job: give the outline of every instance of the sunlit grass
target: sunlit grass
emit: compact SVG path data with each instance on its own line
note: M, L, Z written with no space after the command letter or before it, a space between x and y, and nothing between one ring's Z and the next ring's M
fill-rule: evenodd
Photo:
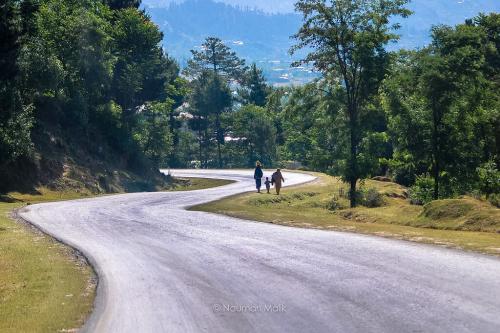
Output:
M201 178L178 178L174 186L171 190L174 191L188 191L205 189L209 188L222 186L234 183L234 181L221 179Z
M11 197L24 201L11 203L0 202L0 332L55 332L79 328L92 309L95 290L95 281L93 271L81 258L77 258L72 250L28 226L13 221L9 216L12 210L28 203L32 203L80 197L79 195L60 195L48 192L39 196L13 194Z
M362 186L366 188L375 188L384 195L385 205L376 208L358 207L354 209L348 208L349 204L345 195L347 188L339 179L321 174L316 174L319 178L315 182L291 188L284 188L281 196L252 193L233 196L222 200L194 207L191 209L223 214L241 218L290 226L355 232L433 244L500 255L500 233L496 232L500 225L499 210L490 205L471 198L466 198L455 201L438 201L434 203L444 209L453 210L457 209L456 205L467 205L473 202L473 210L459 218L451 218L449 213L438 218L426 216L423 206L410 205L406 197L406 189L393 183L368 180ZM333 209L331 203L335 199L341 209ZM483 230L487 232L463 231L465 230Z

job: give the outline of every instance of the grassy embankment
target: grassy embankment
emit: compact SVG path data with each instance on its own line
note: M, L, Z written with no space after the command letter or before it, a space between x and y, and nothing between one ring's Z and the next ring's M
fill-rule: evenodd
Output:
M227 185L235 182L231 180L218 179L204 178L177 178L177 182L175 184L171 189L171 191L175 191L198 190Z
M364 184L364 188L375 188L382 196L384 203L381 207L369 208L361 206L354 209L348 208L348 200L338 194L347 193L347 187L337 178L315 173L319 178L311 183L284 189L282 196L252 193L233 196L222 200L194 207L192 209L229 215L235 217L296 227L312 228L356 232L431 244L476 251L491 254L500 255L500 210L488 203L467 197L456 199L434 201L424 207L411 205L406 197L406 189L394 183L368 180Z
M42 187L37 195L29 194L11 193L0 197L0 332L52 332L71 331L81 327L92 308L95 290L95 275L83 258L79 258L74 251L31 227L15 221L10 217L13 210L28 204L53 201L76 199L94 195L87 190L73 191L52 191ZM179 191L203 189L227 184L232 181L196 178L176 180L171 190Z
M82 258L78 258L72 250L30 227L13 221L9 216L13 210L29 203L74 199L84 197L86 193L69 192L65 193L40 189L40 195L24 195L17 193L11 193L3 198L5 202L0 203L0 332L55 332L74 329L80 327L91 310L93 302L95 289L95 278L92 270Z

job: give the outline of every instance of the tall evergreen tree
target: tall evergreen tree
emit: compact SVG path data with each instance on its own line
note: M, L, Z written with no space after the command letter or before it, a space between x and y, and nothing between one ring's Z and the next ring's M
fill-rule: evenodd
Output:
M194 86L191 101L191 108L194 118L191 122L192 128L198 132L198 138L200 145L200 155L203 167L207 167L207 165L210 138L214 138L217 146L217 163L219 168L223 167L223 162L221 146L224 142L224 132L221 121L221 117L224 112L228 111L231 105L232 101L231 91L225 82L218 76L209 71L205 71L198 79L193 82ZM210 135L210 132L215 135Z
M195 78L200 76L204 71L208 70L213 71L214 75L219 75L223 77L227 80L241 81L245 68L245 61L237 56L236 53L223 43L222 40L216 37L208 37L202 45L202 51L192 50L191 49L192 57L188 62L188 66L184 72L189 76Z
M223 166L221 147L224 143L224 131L221 125L220 116L232 105L232 97L228 86L231 80L240 82L244 76L245 70L245 61L237 56L235 52L225 45L219 38L213 37L208 37L202 45L202 51L191 50L193 58L189 60L188 66L185 70L185 74L196 80L208 73L211 77L209 90L213 101L205 105L210 104L210 114L214 115L213 119L215 128L215 138L217 145L219 167Z
M244 79L242 83L242 88L239 92L244 104L255 104L253 105L264 107L267 101L267 97L269 93L269 88L264 77L262 70L258 68L254 62L250 68L245 74Z

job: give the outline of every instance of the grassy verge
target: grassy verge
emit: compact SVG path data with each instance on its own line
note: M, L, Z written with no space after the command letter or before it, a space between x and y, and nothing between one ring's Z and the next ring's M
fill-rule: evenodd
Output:
M370 180L361 185L365 188L374 188L382 195L383 205L375 208L359 207L352 209L348 208L348 200L342 195L347 192L347 188L339 179L321 174L316 174L319 178L315 182L291 188L285 188L281 196L251 193L233 196L222 200L194 207L191 209L222 214L247 219L297 227L356 232L431 244L476 251L500 256L500 210L487 203L470 198L435 201L424 207L411 205L406 198L406 189L393 183Z
M91 311L95 292L95 278L92 270L82 258L78 258L74 251L28 226L16 222L9 217L13 209L18 208L29 203L80 198L86 194L80 193L59 193L42 189L38 195L23 195L15 193L9 195L8 200L13 202L0 202L0 332L57 332L65 330L71 331L82 326L85 319Z
M81 327L92 309L95 292L95 276L90 266L71 249L59 243L29 226L15 221L10 216L14 210L28 204L84 198L95 195L88 190L70 191L52 191L41 187L35 194L10 193L5 196L0 196L0 332L72 332ZM228 184L232 181L197 178L183 178L174 180L172 190L177 191L197 190Z
M227 185L235 182L231 180L216 179L206 178L176 178L176 181L171 190L174 191L185 191L198 190Z

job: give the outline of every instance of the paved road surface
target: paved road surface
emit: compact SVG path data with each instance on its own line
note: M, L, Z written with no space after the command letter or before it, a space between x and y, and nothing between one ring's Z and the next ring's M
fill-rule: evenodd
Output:
M190 192L131 194L29 206L20 215L47 232L82 251L96 267L100 279L95 310L83 330L91 332L396 332L500 332L500 259L406 242L346 233L299 229L240 220L206 213L184 211L185 207L254 188L250 171L173 171L174 175L192 175L233 179L240 182L219 188ZM287 184L311 180L310 176L286 173Z

